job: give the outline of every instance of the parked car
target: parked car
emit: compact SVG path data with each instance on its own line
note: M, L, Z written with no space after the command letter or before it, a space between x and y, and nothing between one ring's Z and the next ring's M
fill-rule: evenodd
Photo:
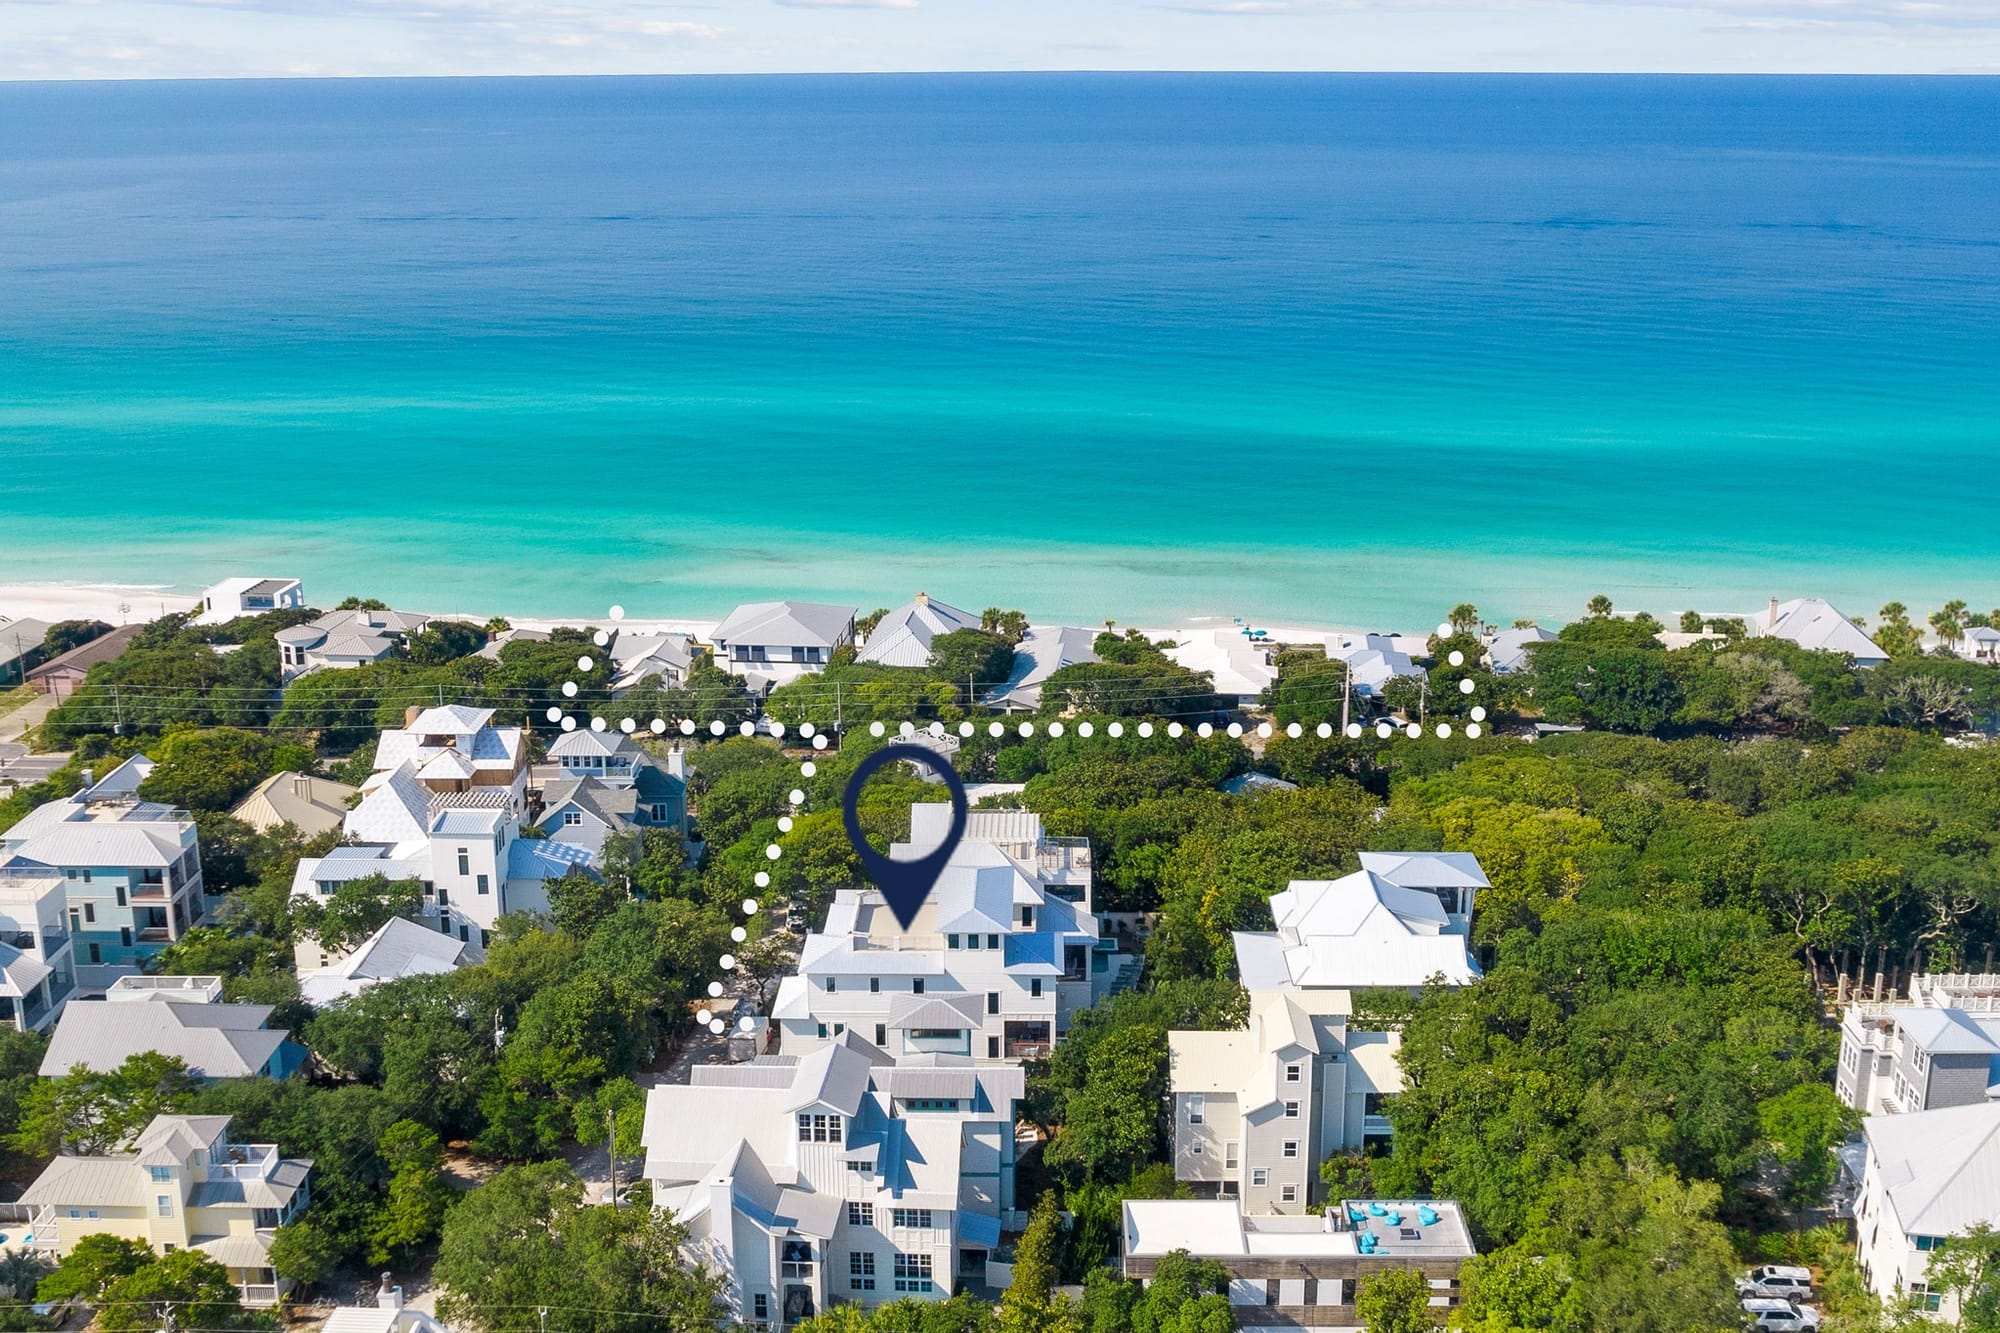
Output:
M1811 1271L1803 1267L1780 1265L1765 1265L1751 1270L1746 1278L1736 1280L1736 1290L1739 1297L1760 1297L1793 1298L1807 1296L1812 1288Z
M1746 1326L1761 1333L1807 1333L1820 1327L1820 1313L1813 1307L1782 1298L1748 1297L1741 1302L1746 1318Z

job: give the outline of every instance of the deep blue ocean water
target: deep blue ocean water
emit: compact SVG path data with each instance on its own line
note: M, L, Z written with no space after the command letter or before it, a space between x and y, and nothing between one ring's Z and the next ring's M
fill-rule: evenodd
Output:
M2000 603L2000 89L1995 79L1120 75L0 84L0 582L99 579L196 587L227 573L300 574L315 602L366 591L400 604L550 614L712 615L755 595L893 603L921 587L949 601L1085 620L1195 615L1423 625L1467 597L1494 619L1571 614L1596 590L1629 607L1729 609L1812 591L1871 614L1880 601Z

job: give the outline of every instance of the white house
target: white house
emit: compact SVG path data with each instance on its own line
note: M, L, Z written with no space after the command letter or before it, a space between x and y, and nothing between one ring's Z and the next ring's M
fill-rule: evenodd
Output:
M754 690L763 691L818 671L829 663L834 650L853 641L855 608L793 601L780 601L739 605L711 634L718 665L746 680Z
M1497 634L1488 646L1487 659L1490 668L1497 674L1510 674L1526 669L1529 663L1529 649L1536 643L1552 641L1558 637L1556 633L1538 626L1511 628Z
M1990 662L2000 661L2000 627L1982 625L1966 627L1955 649L1958 655L1973 661Z
M1807 649L1850 654L1858 667L1880 666L1888 656L1859 627L1823 599L1811 598L1795 599L1781 603L1774 596L1766 610L1744 618L1747 632L1752 637L1770 636L1785 639Z
M279 647L281 669L286 680L318 669L347 669L382 661L405 647L409 636L427 627L429 617L390 610L351 608L330 612L310 622L279 631L275 637Z
M887 613L870 632L857 657L858 662L889 666L922 668L930 663L931 643L936 637L961 630L982 628L980 616L932 599L927 593L918 592L911 603Z
M1091 910L1091 865L1086 842L1047 837L1036 814L1019 810L970 810L965 833L911 925L905 930L875 889L837 892L824 929L806 937L797 974L781 982L773 1009L786 1053L805 1052L852 1029L892 1055L945 1054L992 1060L1040 1057L1068 1027L1072 1014L1109 994L1123 974L1123 959L1102 936ZM912 841L891 851L903 859L940 844L952 818L949 804L922 803L912 806Z
M1390 1131L1380 1101L1405 1087L1396 1059L1397 1034L1350 1029L1351 993L1344 990L1287 990L1253 992L1248 1027L1232 1031L1170 1031L1170 1078L1174 1124L1173 1161L1176 1178L1190 1182L1201 1195L1239 1198L1247 1211L1259 1214L1304 1214L1319 1196L1319 1164L1330 1156L1362 1151L1371 1139L1387 1141Z
M242 616L258 615L276 610L299 610L305 607L301 582L295 578L233 577L224 580L201 593L199 613L191 623L204 625L223 624Z
M1398 648L1395 636L1374 633L1338 634L1329 636L1326 649L1328 657L1345 663L1348 668L1350 686L1357 695L1378 698L1391 680L1401 677L1418 677L1424 674L1407 653Z
M294 947L300 964L298 974L301 997L316 1008L356 995L374 985L411 976L441 974L471 965L478 960L471 945L452 936L401 918L392 918L344 956L330 957L308 938Z
M482 947L501 915L518 911L547 912L547 881L595 868L592 850L555 840L520 837L528 782L527 748L520 728L492 726L492 710L454 705L410 710L405 727L383 731L361 801L346 813L341 829L350 841L322 857L301 859L292 882L294 897L330 896L341 883L379 874L391 880L416 880L422 886L424 918L462 942Z
M1869 1289L1884 1300L1907 1301L1951 1320L1957 1317L1957 1300L1951 1293L1933 1290L1928 1279L1930 1254L1979 1223L2000 1227L2000 1103L1986 1103L1898 1115L1870 1115L1863 1123L1866 1157L1856 1211L1858 1258Z
M1097 631L1081 627L1033 626L1015 647L1012 671L1006 685L990 693L984 702L989 706L1007 711L1036 711L1040 706L1043 686L1051 675L1067 666L1096 663L1100 660L1094 648Z
M614 696L622 695L649 678L657 677L670 686L682 684L696 662L706 654L689 634L669 632L638 634L620 630L606 651L613 673L611 691Z
M983 1280L1013 1198L1015 1104L1024 1092L1018 1066L974 1066L970 1060L934 1057L898 1064L851 1031L802 1057L766 1057L741 1065L694 1066L689 1085L658 1084L648 1094L643 1142L655 1206L669 1209L691 1233L690 1250L724 1277L731 1318L759 1328L789 1325L828 1309L835 1300L870 1306L903 1298L944 1299L960 1274Z
M391 1285L388 1273L383 1273L373 1305L337 1306L321 1325L319 1333L451 1333L450 1329L430 1314L405 1305L402 1287Z
M1277 670L1273 664L1270 644L1253 641L1243 629L1233 628L1176 632L1174 645L1165 655L1187 670L1210 673L1216 693L1228 704L1239 707L1257 705L1264 691L1277 680Z
M67 896L63 876L49 869L22 867L0 869L0 1024L26 1032L44 1030L57 1018L77 985L73 949L66 923Z
M1363 853L1363 869L1333 881L1293 881L1271 900L1277 930L1234 933L1240 979L1249 991L1297 988L1421 987L1435 977L1453 985L1471 984L1481 973L1466 949L1474 898L1487 881L1475 858L1463 853Z
M1228 1275L1231 1312L1238 1329L1359 1328L1353 1305L1361 1277L1399 1268L1421 1272L1431 1290L1429 1304L1441 1310L1458 1304L1458 1273L1477 1252L1457 1203L1442 1200L1346 1201L1321 1216L1247 1216L1236 1200L1128 1200L1123 1204L1122 1269L1127 1279L1149 1282L1162 1259L1176 1250L1219 1263Z

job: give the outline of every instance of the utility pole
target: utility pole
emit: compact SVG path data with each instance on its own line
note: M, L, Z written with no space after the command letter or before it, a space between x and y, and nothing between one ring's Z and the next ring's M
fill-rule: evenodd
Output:
M618 1183L616 1160L616 1140L615 1115L613 1109L607 1105L605 1113L607 1122L607 1155L609 1166L610 1192L610 1202L615 1211L619 1206Z
M1343 662L1344 670L1341 727L1342 734L1345 735L1350 719L1351 687L1351 659Z

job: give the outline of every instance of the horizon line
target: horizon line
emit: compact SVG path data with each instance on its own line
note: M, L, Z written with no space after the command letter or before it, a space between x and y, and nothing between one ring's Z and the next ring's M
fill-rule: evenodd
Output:
M1104 67L1039 67L1018 69L945 68L925 70L802 70L571 72L250 74L23 77L0 74L0 85L145 84L315 82L521 81L674 79L679 80L1001 78L1107 76L1151 77L1325 78L1668 79L1763 80L2000 80L2000 70L1972 69L1919 72L1847 70L1811 71L1779 70L1615 70L1326 69L1318 70Z

